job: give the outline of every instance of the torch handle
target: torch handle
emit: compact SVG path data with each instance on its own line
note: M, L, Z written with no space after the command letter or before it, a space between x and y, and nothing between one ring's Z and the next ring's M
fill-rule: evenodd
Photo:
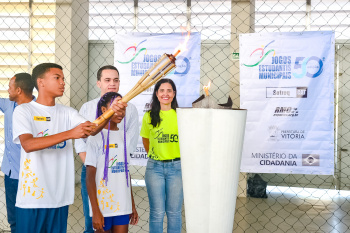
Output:
M140 79L135 85L124 97L129 97L127 96L132 95L133 92L142 85L143 82L148 82L144 80L147 78L148 80L149 76L150 76L154 77L150 74L160 63L162 63L164 59L168 57L167 54L165 54L148 70L147 71ZM133 98L133 97L128 100L128 101Z
M95 120L92 122L98 125L102 124L105 120L110 118L115 112L111 109L109 109L105 112Z
M151 69L148 70L136 84L119 102L123 102L126 103L132 99L143 91L147 89L164 77L176 67L175 62L176 58L172 55L164 54L159 61L158 61L153 65ZM108 109L108 110L95 120L95 121L92 122L99 125L101 124L108 119L113 116L114 112L115 113L112 109ZM166 61L165 58L169 58ZM161 62L165 62L164 64ZM159 68L157 67L160 66Z
M115 112L114 112L111 108L106 111L100 116L95 120L92 122L98 125L102 124L105 121L111 117L112 117ZM131 98L130 99L126 98L123 97L119 102L122 102L127 103Z

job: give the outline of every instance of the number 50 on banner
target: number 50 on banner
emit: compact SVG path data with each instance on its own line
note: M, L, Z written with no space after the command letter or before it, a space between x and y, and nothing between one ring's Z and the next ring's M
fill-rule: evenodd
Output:
M315 56L312 56L308 58L302 57L296 57L295 61L294 70L298 70L301 69L301 73L293 73L293 76L296 78L301 78L305 76L312 78L316 78L317 77L322 73L323 69L323 61L319 58ZM311 71L312 73L308 72Z

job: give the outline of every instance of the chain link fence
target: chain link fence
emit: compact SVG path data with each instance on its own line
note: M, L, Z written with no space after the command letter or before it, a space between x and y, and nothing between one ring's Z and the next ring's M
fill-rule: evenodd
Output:
M336 149L334 154L335 164L335 176L280 174L259 174L268 184L267 192L268 198L264 199L246 197L246 180L255 174L241 174L237 199L234 229L234 233L277 232L289 233L296 232L350 232L350 194L349 190L350 162L349 150L350 142L350 6L349 0L272 0L268 1L260 0L251 1L237 0L228 1L210 0L89 0L0 0L0 93L2 98L8 98L7 88L9 80L15 73L28 72L36 65L43 62L55 62L63 66L66 79L66 91L60 102L78 109L87 101L97 97L100 93L96 86L96 74L99 67L108 64L113 64L114 50L113 40L115 33L137 32L158 33L180 32L180 25L201 33L201 87L212 80L211 93L220 102L224 102L229 95L234 100L234 107L239 107L239 61L232 58L232 53L239 53L239 34L257 32L283 32L332 30L336 33L335 101L335 121ZM147 194L143 179L145 167L131 166L134 195L140 219L139 225L130 227L130 232L148 232L148 224L149 210ZM68 225L68 232L83 232L84 220L79 181L82 163L76 158L76 196L74 205L70 206ZM8 232L3 179L0 180L0 232ZM4 152L4 118L1 114L0 154ZM185 232L185 218L182 231Z

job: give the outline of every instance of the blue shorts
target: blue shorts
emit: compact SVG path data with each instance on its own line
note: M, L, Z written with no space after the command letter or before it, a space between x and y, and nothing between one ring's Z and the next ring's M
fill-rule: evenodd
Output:
M57 233L67 232L68 206L65 206L57 208L28 208L30 209L16 207L16 231L22 233L44 232Z
M129 224L129 220L130 220L129 216L131 215L127 214L127 215L123 215L110 217L104 217L104 223L105 227L103 228L105 232L106 231L110 230L114 225L125 225Z

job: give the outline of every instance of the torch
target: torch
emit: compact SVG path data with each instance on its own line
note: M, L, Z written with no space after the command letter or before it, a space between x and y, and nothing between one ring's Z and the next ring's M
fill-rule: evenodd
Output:
M165 54L159 58L157 62L145 73L135 85L120 101L126 103L142 92L146 90L156 83L176 68L175 62L178 55L186 50L186 45L189 39L189 33L185 39L184 43L181 43L174 51L174 55L170 54ZM101 124L112 116L115 112L111 109L109 109L94 121L93 123L100 125Z

